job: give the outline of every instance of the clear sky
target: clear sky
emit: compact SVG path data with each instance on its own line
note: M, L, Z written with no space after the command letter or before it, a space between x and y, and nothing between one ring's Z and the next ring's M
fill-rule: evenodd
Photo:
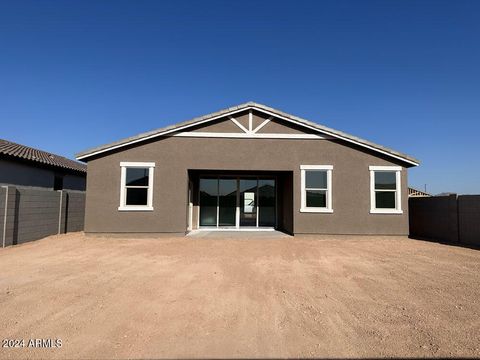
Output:
M4 1L0 2L0 137L70 157L82 150L252 100L349 133L414 156L421 160L421 166L410 170L410 185L434 192L480 193L480 1L189 1Z

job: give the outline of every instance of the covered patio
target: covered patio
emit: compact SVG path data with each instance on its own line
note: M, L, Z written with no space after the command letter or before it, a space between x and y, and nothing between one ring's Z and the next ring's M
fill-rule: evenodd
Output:
M226 171L204 170L189 170L188 206L187 225L188 231L227 231L231 232L240 231L246 231L261 232L279 230L291 234L293 233L293 172L289 171Z

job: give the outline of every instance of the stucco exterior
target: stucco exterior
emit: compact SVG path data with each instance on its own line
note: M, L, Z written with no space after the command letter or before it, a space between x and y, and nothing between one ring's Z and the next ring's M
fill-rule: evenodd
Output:
M169 233L184 234L199 227L199 180L203 174L222 176L268 176L276 179L276 228L292 234L359 234L408 235L407 168L419 164L416 159L387 148L256 103L247 103L205 116L98 147L79 154L76 158L88 162L85 229L86 233ZM125 162L154 164L153 183L150 187L153 200L145 209L132 211L121 204L122 166ZM301 166L328 166L331 177L330 193L332 205L328 212L308 212L302 208L302 193ZM397 208L394 213L372 213L371 208L371 166L393 166L400 183L395 194L401 194L396 203L401 203L401 211ZM239 212L239 191L237 187L237 217ZM236 219L236 228L242 227Z
M297 234L377 234L402 235L408 234L407 168L402 162L338 140L314 139L258 139L162 137L147 142L116 150L89 160L88 165L85 231L89 233L144 233L186 233L187 227L188 170L270 171L284 171L292 173L293 209L293 222L292 233ZM152 162L156 163L153 186L153 211L119 211L120 193L120 165L122 161L143 162ZM300 183L300 165L333 165L332 189L333 213L300 213L301 188ZM369 166L392 165L401 166L402 214L370 214L370 177ZM216 130L211 126L208 131ZM279 125L275 124L277 132Z
M12 185L43 189L54 189L55 176L59 176L63 177L63 189L68 190L72 190L85 191L86 185L86 174L59 168L54 168L50 166L44 166L30 162L13 158L7 159L3 157L0 161L0 185Z

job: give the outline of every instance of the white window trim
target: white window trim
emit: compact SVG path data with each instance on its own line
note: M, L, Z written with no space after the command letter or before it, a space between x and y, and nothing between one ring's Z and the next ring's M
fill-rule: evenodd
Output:
M121 172L120 200L120 205L118 208L119 211L153 211L153 185L155 162L120 162ZM126 205L126 169L129 168L135 168L133 167L149 168L149 177L147 197L147 205Z
M301 205L300 212L311 213L333 213L332 200L332 177L333 165L300 165L301 175ZM305 171L307 170L322 170L327 171L327 197L326 201L327 205L326 207L306 207L306 180Z
M402 167L398 166L369 166L370 174L370 202L371 204L370 213L375 214L403 214L402 208L401 185L401 175ZM392 172L393 170L396 174L396 200L396 209L377 209L375 202L375 172L379 172L381 171L387 171Z

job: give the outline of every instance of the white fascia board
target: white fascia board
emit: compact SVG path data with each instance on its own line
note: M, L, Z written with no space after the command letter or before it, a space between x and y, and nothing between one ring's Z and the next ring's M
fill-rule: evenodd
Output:
M225 133L203 132L179 132L170 136L177 137L189 137L193 138L197 137L208 138L247 138L252 139L256 138L271 139L326 139L325 137L320 135L314 134L288 134L266 133Z
M122 143L121 144L113 145L104 149L98 150L75 158L78 160L81 160L85 158L94 156L102 153L133 144L158 137L164 136L187 128L200 125L227 116L227 117L237 113L244 111L249 108L243 108L241 109L233 110L230 112L219 115L206 119L197 121L197 122L174 128L158 133L152 134L147 136Z
M261 109L257 109L257 110L265 113L301 126L306 127L319 132L327 134L335 138L338 138L343 140L357 145L363 147L370 149L374 151L379 152L391 157L396 158L413 165L417 166L420 164L400 156L392 154L388 152L360 142L338 134L336 134L327 130L321 130L307 124L294 120L288 118L281 115L275 114L267 110Z
M321 130L315 127L272 112L252 105L244 108L233 110L232 111L193 123L143 137L120 144L116 145L77 157L76 159L80 160L122 147L154 138L162 136L191 127L200 125L223 117L227 117L240 112L253 109L303 127L311 129L317 132L324 133L336 138L346 141L371 150L398 159L415 166L420 164L400 156L392 154L388 152L349 138L326 130Z

